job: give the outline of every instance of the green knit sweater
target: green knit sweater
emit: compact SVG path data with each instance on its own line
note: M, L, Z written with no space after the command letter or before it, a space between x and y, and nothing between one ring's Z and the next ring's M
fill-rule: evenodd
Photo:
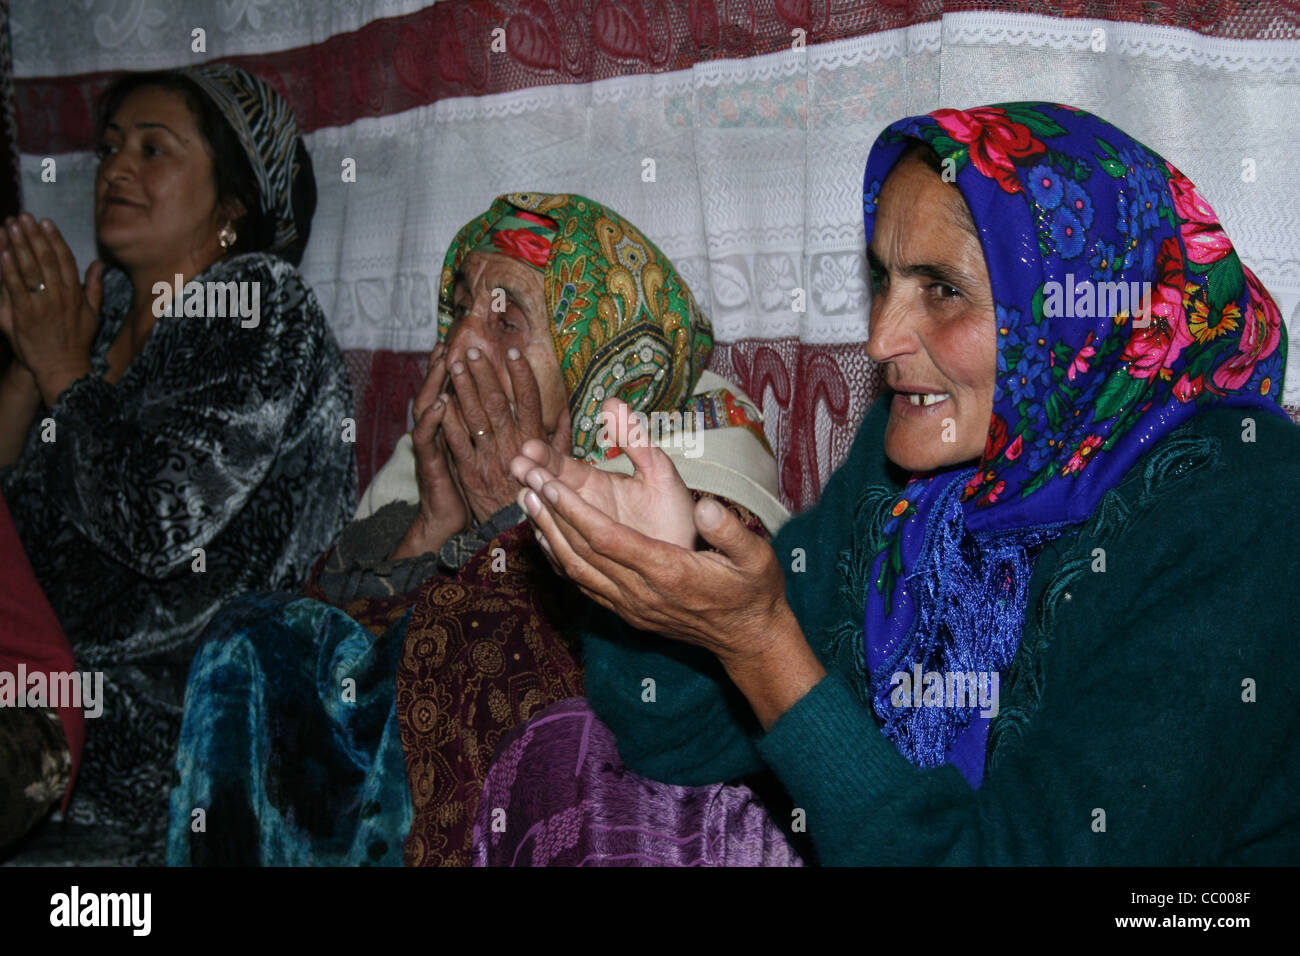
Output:
M974 791L953 766L918 770L882 735L871 709L862 652L861 574L887 502L902 489L882 455L886 403L877 403L816 507L793 519L772 543L786 570L788 601L829 673L765 734L713 656L697 649L601 622L585 636L586 682L591 705L614 732L627 765L650 778L685 785L716 783L771 768L802 815L823 864L1067 864L1182 865L1300 863L1300 658L1293 649L1300 620L1300 428L1260 411L1222 410L1199 415L1138 462L1087 523L1049 545L1037 560L1020 648L1001 682L1001 707L990 728L984 784ZM643 679L655 679L654 701L645 702ZM1254 419L1254 442L1247 441L1246 418Z

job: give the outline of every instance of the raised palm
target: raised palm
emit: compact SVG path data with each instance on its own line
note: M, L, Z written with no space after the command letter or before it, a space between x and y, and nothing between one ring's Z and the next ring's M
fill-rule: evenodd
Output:
M629 437L623 449L636 470L632 476L608 472L562 454L541 441L531 440L522 445L523 455L513 460L511 469L515 479L538 490L550 475L575 491L585 502L618 523L647 536L690 550L694 550L696 538L692 495L679 476L669 457L660 449L649 444L642 430L627 421L628 407L616 399L608 399L602 410L620 424L617 433Z

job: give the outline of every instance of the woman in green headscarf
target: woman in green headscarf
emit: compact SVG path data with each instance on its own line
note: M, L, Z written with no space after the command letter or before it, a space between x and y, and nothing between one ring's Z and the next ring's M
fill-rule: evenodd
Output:
M708 321L668 259L630 223L600 204L578 195L516 194L501 197L456 235L444 261L439 294L439 341L413 409L416 425L369 488L357 519L318 565L302 596L251 596L232 604L213 624L192 671L178 763L182 784L173 792L169 862L398 863L404 854L409 864L466 864L482 778L500 736L538 710L583 689L573 636L587 602L552 572L523 519L508 465L526 439L537 438L606 469L632 472L601 417L600 404L615 395L641 413L693 493L726 499L755 530L775 530L786 515L776 498L776 464L761 433L759 413L742 394L702 368L713 342Z

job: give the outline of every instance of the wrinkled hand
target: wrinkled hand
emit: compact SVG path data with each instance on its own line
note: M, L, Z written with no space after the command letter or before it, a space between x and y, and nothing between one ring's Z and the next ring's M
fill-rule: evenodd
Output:
M48 405L72 380L90 371L90 352L98 326L103 290L103 264L95 260L86 271L84 286L78 278L74 256L53 223L49 219L39 224L26 212L17 219L7 219L0 235L0 277L3 281L3 292L0 296L0 330L7 336L19 361L32 372Z
M454 465L454 474L475 520L482 523L514 500L519 489L510 472L510 464L530 438L547 444L541 417L541 398L537 381L527 360L518 349L510 349L505 360L515 399L513 410L489 361L475 347L467 350L465 362L455 362L451 368L454 396L443 420L443 431ZM567 449L572 439L567 408L549 445L555 449Z
M612 426L614 435L626 439L621 445L636 470L631 476L601 470L586 462L577 461L555 447L527 441L522 454L511 463L511 472L516 481L540 493L545 482L555 478L577 492L582 499L615 522L645 535L687 550L694 550L697 536L693 512L693 498L670 459L661 449L650 445L639 423L629 417L630 408L619 399L609 398L602 407L603 419ZM519 492L519 502L527 509L524 493Z
M452 536L468 526L468 510L450 471L445 441L439 432L450 405L444 393L447 375L446 346L440 343L432 352L426 377L413 403L413 415L417 421L412 433L420 500L420 510L401 543L390 557L396 560L437 550Z
M511 470L527 487L520 500L539 531L543 546L563 571L593 600L617 613L633 626L695 644L714 652L729 668L764 652L769 638L779 631L786 634L793 619L786 604L783 572L771 547L718 502L706 498L695 505L667 455L647 442L637 426L627 424L628 406L611 398L602 409L613 416L627 443L619 442L637 470L632 477L607 473L529 442ZM716 552L693 550L697 532Z

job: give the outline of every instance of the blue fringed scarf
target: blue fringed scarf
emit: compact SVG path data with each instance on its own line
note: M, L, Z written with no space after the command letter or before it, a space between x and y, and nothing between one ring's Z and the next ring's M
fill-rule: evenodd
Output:
M898 543L897 586L888 592L894 606L887 611L885 587L869 587L865 611L866 654L875 712L884 730L905 757L921 768L953 763L975 788L982 782L987 729L998 708L1001 676L1018 648L1035 557L1042 544L1059 534L1059 529L1028 530L976 537L967 530L960 495L975 470L969 469L932 481L913 481L906 487L884 532L884 540ZM893 558L885 548L874 562L872 584L881 584ZM928 515L925 521L909 520L920 514Z

